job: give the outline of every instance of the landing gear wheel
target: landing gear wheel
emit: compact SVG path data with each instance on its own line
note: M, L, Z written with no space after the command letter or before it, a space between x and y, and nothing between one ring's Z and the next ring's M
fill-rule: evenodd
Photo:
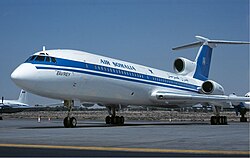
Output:
M120 117L121 123L120 121L121 125L123 125L125 120L123 116Z
M0 116L0 120L3 120L3 118L4 117Z
M216 121L217 123L215 116L212 116L210 120L211 125L216 125Z
M106 124L111 124L111 117L109 116L108 115L105 119Z
M115 116L114 119L114 124L116 124L116 125L120 124L120 117L119 116Z
M70 126L71 128L76 127L77 123L77 121L75 117L71 117L73 118L70 118Z
M64 122L64 127L67 128L71 128L76 127L77 123L77 121L75 117L70 117L72 118L66 117L65 117L64 121L63 124Z
M240 120L240 122L247 122L247 118L245 117L241 117Z
M246 112L247 112L245 108L243 109L242 107L240 110L240 116L241 114L240 121L241 122L247 122L247 118L245 116Z
M71 127L70 126L70 118L66 117L65 116L64 120L63 124L64 122L64 127L67 128Z
M227 125L227 117L225 116L212 116L210 120L212 126L213 125Z
M124 117L122 116L114 116L116 117L112 116L107 116L105 119L106 124L119 125L123 125L124 123Z
M113 117L115 116L107 116L105 119L106 124L121 125L125 124L124 123L124 118L122 115L121 117L117 116Z

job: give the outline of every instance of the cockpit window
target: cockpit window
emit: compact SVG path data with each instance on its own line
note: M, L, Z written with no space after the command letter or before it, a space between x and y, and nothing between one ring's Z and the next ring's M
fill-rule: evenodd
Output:
M50 62L50 57L46 57L46 61L45 59L46 62Z
M37 56L31 56L30 61L35 60L33 59Z
M25 62L33 61L36 56L34 55L32 56L30 56Z
M46 56L37 56L35 60L36 61L44 61L45 57Z
M31 56L24 62L30 62L34 61L43 62L51 62L56 63L56 58L48 56L34 55L32 56Z
M56 63L56 59L53 57L51 57L51 61L54 63Z

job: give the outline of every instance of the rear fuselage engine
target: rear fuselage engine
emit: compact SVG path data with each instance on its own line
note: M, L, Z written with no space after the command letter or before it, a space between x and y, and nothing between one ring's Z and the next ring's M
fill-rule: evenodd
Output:
M207 94L220 95L224 95L224 88L219 84L214 81L210 80L208 80L204 82L201 87L201 93Z
M190 74L194 72L196 68L196 63L185 58L180 57L178 58L174 61L174 71L178 74L182 75L186 75Z

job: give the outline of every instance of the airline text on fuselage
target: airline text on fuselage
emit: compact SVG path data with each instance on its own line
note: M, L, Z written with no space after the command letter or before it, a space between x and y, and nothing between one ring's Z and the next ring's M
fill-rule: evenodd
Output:
M109 62L108 60L100 59L100 63L103 64L108 65L112 65L110 63L114 64L113 65L113 66L127 69L136 71L135 67L131 65L124 64L117 62Z

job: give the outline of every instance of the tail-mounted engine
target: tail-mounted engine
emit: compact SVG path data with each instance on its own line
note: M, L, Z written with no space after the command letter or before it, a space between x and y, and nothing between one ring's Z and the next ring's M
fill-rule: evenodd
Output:
M174 68L175 72L181 75L187 75L195 71L196 66L195 62L189 60L185 58L180 57L178 58L174 61Z
M208 80L204 82L201 87L201 93L208 94L219 95L223 95L224 93L224 88L219 84L211 80Z

